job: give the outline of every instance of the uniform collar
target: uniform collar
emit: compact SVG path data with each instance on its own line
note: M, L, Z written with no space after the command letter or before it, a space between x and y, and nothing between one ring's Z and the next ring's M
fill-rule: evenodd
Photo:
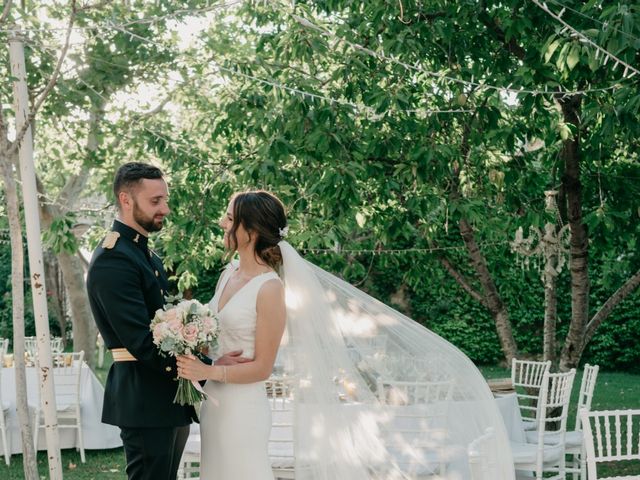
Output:
M115 231L119 233L121 237L128 239L138 246L142 251L148 252L148 237L140 233L134 229L125 224L118 220L115 220L112 227L112 231Z

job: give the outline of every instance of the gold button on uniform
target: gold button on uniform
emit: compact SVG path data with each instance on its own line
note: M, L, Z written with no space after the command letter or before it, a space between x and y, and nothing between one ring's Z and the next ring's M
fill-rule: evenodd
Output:
M167 366L166 369L167 372L171 372L172 368L173 367Z
M156 269L155 274L157 278L159 275L159 273Z

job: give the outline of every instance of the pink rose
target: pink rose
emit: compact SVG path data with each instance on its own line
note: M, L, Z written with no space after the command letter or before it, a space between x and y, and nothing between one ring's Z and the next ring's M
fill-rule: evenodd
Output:
M182 330L182 319L178 317L178 313L176 309L171 309L166 312L165 319L168 326L172 331L177 333Z
M202 319L202 327L203 331L206 335L210 334L214 332L215 328L214 320L210 317L206 317Z
M182 332L183 337L188 343L192 343L196 342L198 335L198 329L197 325L193 323L188 323L190 324L185 325Z
M157 323L153 328L153 335L154 343L159 344L164 338L166 333L165 324L161 323Z

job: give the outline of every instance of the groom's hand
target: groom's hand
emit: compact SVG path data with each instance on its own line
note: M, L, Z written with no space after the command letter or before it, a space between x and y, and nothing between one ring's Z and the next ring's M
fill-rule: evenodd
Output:
M222 366L227 365L233 365L241 363L244 363L252 361L252 359L243 357L241 355L243 350L235 350L237 351L232 351L224 354L215 361L214 364Z

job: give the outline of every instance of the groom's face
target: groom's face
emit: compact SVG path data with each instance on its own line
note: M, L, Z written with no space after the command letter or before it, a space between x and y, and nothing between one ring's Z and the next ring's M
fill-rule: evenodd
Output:
M168 189L166 183L163 179L143 179L137 187L131 193L130 211L134 221L147 232L155 232L161 230L163 226L164 217L171 213L168 204Z

